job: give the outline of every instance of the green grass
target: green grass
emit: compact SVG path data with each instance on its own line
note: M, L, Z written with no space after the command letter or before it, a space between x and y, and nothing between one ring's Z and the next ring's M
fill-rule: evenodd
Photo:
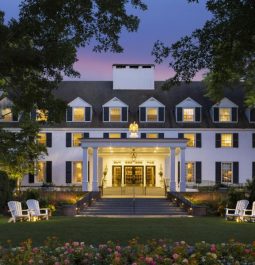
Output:
M88 218L54 217L47 221L42 221L31 223L26 222L12 223L7 223L8 219L0 217L0 243L5 244L6 240L11 240L15 246L22 241L31 238L36 246L40 244L49 236L57 236L62 242L71 240L80 241L90 244L94 244L103 243L109 240L119 241L121 244L125 244L131 239L138 236L141 242L145 242L151 239L167 238L176 241L184 240L189 243L205 240L205 241L218 243L227 241L233 239L244 242L252 242L255 238L255 224L251 223L238 223L224 220L223 218L210 217L198 218L155 218L151 219L133 218L129 219L99 218Z

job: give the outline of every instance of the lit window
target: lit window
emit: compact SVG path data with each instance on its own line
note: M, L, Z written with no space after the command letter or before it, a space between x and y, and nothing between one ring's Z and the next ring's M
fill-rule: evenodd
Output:
M194 108L183 108L183 121L186 122L193 122L195 120L194 117Z
M231 134L221 134L221 147L233 147L233 135Z
M113 122L117 122L121 121L121 108L110 108L110 121Z
M219 108L219 121L222 122L230 122L231 120L231 108Z
M46 139L46 133L39 133L37 136L37 140L39 144L46 145L47 140Z
M72 146L76 147L81 145L81 139L83 138L83 134L81 133L73 133L72 136Z
M187 139L188 139L187 146L190 147L195 147L195 134L184 134L184 138Z
M195 166L194 162L187 162L186 164L185 162L186 178L186 182L194 182L195 180Z
M36 120L39 121L47 121L48 119L48 111L42 110L36 110Z
M158 134L156 133L147 133L146 136L146 138L153 139L157 139L158 138Z
M232 183L233 174L232 167L232 163L222 163L221 168L221 173L222 183Z
M8 122L12 121L12 115L11 108L3 108L5 109L1 109L1 115L0 119L4 120L4 121Z
M121 134L119 133L109 133L109 138L114 139L114 138L118 139L121 138Z
M37 182L44 182L46 177L46 162L41 161L37 163L37 174L36 178Z
M147 121L151 122L156 121L158 121L158 108L147 108Z
M77 183L83 182L82 181L82 162L80 161L76 161L78 162L73 162L73 181Z
M80 121L84 121L85 119L85 108L81 107L79 108L73 108L73 121L79 122Z

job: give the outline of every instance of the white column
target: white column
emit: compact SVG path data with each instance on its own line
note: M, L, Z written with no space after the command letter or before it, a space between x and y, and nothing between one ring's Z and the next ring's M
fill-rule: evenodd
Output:
M83 172L82 187L82 191L88 191L88 148L86 147L84 148L83 149L83 166L82 168Z
M171 164L170 169L170 190L171 192L175 192L176 190L176 185L175 168L175 148L171 147L170 150L171 148L170 159L170 166Z
M186 182L185 167L185 148L181 148L181 154L180 169L181 172L180 177L180 192L185 192L186 190Z
M93 176L92 187L92 191L97 191L99 190L98 185L98 149L99 148L95 147L93 149Z

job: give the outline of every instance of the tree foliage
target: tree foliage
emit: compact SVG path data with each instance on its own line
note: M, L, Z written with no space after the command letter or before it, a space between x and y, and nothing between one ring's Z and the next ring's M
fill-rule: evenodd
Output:
M206 68L208 72L205 78L205 82L207 87L207 93L210 98L217 101L222 97L224 88L228 87L232 87L241 81L245 88L246 97L245 100L246 105L251 106L255 105L255 0L207 0L206 5L207 9L211 12L212 18L206 22L203 28L193 31L191 35L183 37L172 45L168 46L159 41L155 43L152 53L156 57L156 62L161 63L165 58L170 58L170 66L175 70L176 74L166 82L165 88L169 88L173 85L179 84L181 81L190 82L197 72ZM200 2L197 0L189 0L189 2Z

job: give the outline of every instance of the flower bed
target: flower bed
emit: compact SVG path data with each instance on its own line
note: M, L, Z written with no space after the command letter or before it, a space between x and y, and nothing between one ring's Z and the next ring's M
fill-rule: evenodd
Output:
M31 240L26 241L18 247L14 248L10 245L9 247L0 247L0 264L3 265L7 264L14 265L42 264L47 265L65 265L100 264L104 265L111 264L115 265L120 264L145 265L168 264L205 264L218 265L216 264L242 265L255 264L255 242L252 244L245 244L233 241L228 243L216 244L209 244L205 242L201 242L191 246L183 241L174 243L164 240L154 240L150 241L146 244L141 244L135 239L131 240L127 246L121 246L112 242L107 242L107 244L102 244L98 246L86 245L82 242L73 242L62 244L58 242L54 237L47 240L43 246L33 248Z

